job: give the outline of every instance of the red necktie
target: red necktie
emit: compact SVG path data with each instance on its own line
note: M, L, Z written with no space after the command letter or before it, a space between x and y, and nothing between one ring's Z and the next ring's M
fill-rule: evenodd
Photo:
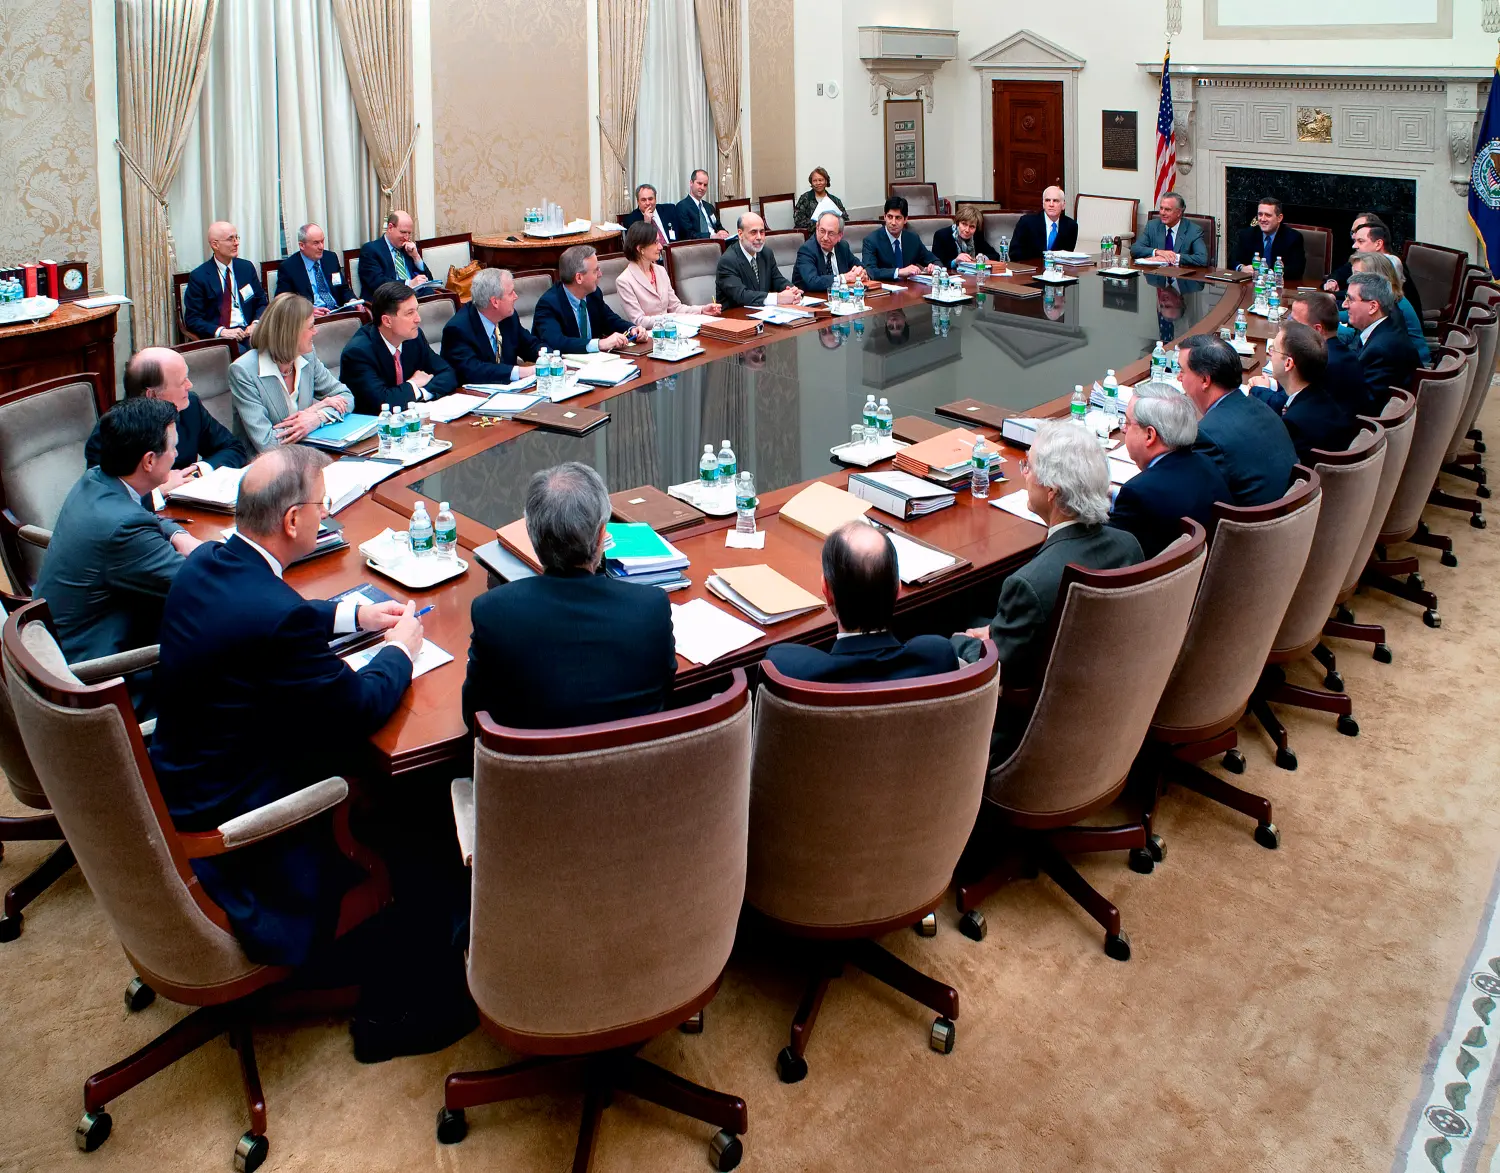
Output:
M219 316L219 325L226 328L230 326L232 313L232 301L231 284L233 279L232 272L221 277L223 288Z
M654 219L657 229L658 240L662 247L665 249L669 243L661 225L660 220L654 217Z
M395 371L395 385L398 387L405 381L402 368L400 352L399 348L392 354Z

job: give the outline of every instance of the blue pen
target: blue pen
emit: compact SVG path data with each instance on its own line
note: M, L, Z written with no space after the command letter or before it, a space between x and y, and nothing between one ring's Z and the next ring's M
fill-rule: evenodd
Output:
M435 605L428 605L415 613L414 617L419 618L435 609Z

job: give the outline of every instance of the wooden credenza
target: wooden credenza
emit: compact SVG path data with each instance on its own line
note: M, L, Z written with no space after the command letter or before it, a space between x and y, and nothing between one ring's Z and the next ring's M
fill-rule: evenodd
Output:
M118 305L88 309L65 303L47 318L39 321L0 327L0 396L18 388L73 374L88 372L96 374L102 400L96 405L101 415L113 405L115 382L114 340L117 327Z

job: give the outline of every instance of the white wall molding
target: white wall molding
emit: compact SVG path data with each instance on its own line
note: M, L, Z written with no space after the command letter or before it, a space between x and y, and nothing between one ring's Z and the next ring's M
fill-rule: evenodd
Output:
M986 196L994 190L994 172L992 83L996 81L1046 81L1062 83L1063 98L1064 173L1066 190L1074 194L1080 189L1078 103L1079 74L1086 64L1084 59L1061 46L1029 30L1022 30L970 58L970 65L978 72L981 138L982 176Z

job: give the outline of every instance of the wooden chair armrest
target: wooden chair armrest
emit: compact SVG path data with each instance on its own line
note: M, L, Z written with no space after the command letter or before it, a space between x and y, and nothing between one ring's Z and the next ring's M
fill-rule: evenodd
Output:
M228 820L209 832L182 833L180 837L189 859L219 855L269 838L340 806L349 796L349 784L341 777L331 777Z
M115 677L127 675L154 667L159 662L160 648L159 644L146 646L70 664L69 669L85 684L92 684Z
M52 531L35 525L23 524L17 530L18 539L43 549L49 548L52 535Z
M451 784L451 797L457 835L464 866L472 865L474 848L476 816L474 794L474 783L472 778L457 778Z

